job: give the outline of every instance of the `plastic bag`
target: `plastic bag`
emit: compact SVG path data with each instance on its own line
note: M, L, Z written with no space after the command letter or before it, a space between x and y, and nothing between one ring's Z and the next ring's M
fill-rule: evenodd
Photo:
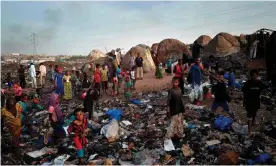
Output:
M272 157L268 154L266 153L262 153L264 154L259 154L261 155L257 156L255 162L260 164L264 164L270 160L271 158Z
M130 100L130 102L134 104L139 105L141 104L141 101L139 100Z
M248 126L246 125L242 125L238 123L234 122L232 125L232 128L235 133L241 135L247 135L248 133Z
M101 132L100 133L104 135L106 138L110 139L114 139L118 138L119 130L119 125L117 120L116 119L112 119L111 122L101 128Z
M204 86L201 86L195 85L193 89L191 91L189 95L189 98L191 102L194 102L194 100L199 99L199 100L203 100L203 88L202 87Z
M110 120L115 119L118 121L120 121L122 115L122 111L118 109L110 109L112 110L108 110L106 113L106 115L109 115L110 119Z
M226 117L222 115L218 115L220 116L216 117L214 124L214 128L219 130L222 131L228 131L230 129L233 122L234 121L230 118Z

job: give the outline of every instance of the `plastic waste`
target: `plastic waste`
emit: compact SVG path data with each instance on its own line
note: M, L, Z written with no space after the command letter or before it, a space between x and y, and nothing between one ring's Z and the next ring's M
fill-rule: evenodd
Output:
M132 99L134 100L130 100L130 102L134 104L139 105L142 103L140 100Z
M69 159L70 155L66 154L65 154L61 156L58 156L58 157L54 159L54 165L64 165L64 162Z
M116 119L112 119L108 124L102 127L100 133L104 135L106 138L111 139L116 139L118 137L119 131L119 125L117 120Z
M235 133L241 135L247 135L248 133L248 126L246 125L242 125L236 122L235 121L232 125L232 128Z
M271 156L269 154L265 153L258 155L256 158L255 162L259 164L263 164L270 160L271 158Z
M233 122L234 121L230 118L226 117L222 115L218 115L220 116L216 117L214 124L214 128L219 130L222 131L229 131Z
M115 119L118 121L120 121L122 115L122 111L118 109L110 109L112 110L108 110L106 113L106 115L109 115L110 119L110 120Z

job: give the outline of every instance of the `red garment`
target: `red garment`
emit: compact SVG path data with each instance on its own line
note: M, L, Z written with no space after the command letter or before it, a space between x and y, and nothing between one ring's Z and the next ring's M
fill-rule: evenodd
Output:
M75 138L74 136L73 140L75 144L78 151L79 150L83 149L83 147L87 144L87 140L85 136L81 136L82 133L84 133L84 130L88 128L88 122L86 118L84 118L83 121L84 122L80 125L77 124L76 121L74 121L72 122L67 130L69 134L72 132L76 133L75 134Z
M181 68L178 63L175 67L176 67L175 74L176 77L181 78L182 77L181 72L182 74L181 69Z
M94 73L94 79L96 83L101 83L101 77L100 70L98 69L96 69Z

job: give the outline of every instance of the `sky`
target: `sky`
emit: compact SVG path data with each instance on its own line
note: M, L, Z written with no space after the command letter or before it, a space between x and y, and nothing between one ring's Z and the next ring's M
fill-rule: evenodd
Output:
M251 1L245 1L241 2L233 1L174 1L139 1L141 2L127 1L122 2L116 1L111 2L109 1L96 2L90 1L27 1L1 1L1 53L17 53L32 54L33 50L31 33L36 33L36 50L37 54L59 55L88 55L91 50L95 49L99 49L104 52L118 48L122 48L127 52L130 48L139 44L145 44L150 46L167 38L172 38L177 39L186 44L192 43L201 35L208 35L212 37L221 32L225 32L237 35L242 34L250 34L261 28L276 29L276 2L270 1L265 2Z

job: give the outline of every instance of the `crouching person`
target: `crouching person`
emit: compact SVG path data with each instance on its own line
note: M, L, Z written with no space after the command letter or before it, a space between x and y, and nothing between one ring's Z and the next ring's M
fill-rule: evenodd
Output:
M83 105L86 113L87 111L89 114L89 119L92 120L93 116L94 105L95 101L97 105L99 103L97 103L100 97L100 92L96 89L91 88L86 92L86 96L85 96Z
M180 140L184 135L184 126L183 122L184 118L183 113L185 112L184 107L184 102L183 102L181 90L179 84L179 80L177 77L173 77L172 81L173 87L169 90L168 95L168 104L169 108L167 114L170 119L171 122L166 135L166 138L171 138L175 140Z
M87 143L87 141L86 136L89 130L88 127L88 122L87 118L84 117L84 113L83 109L79 108L78 108L74 110L74 112L76 119L72 122L67 130L69 134L74 134L74 136L73 140L77 149L77 155L79 159L79 164L85 164L84 161L84 156L85 156L84 152L84 148Z

